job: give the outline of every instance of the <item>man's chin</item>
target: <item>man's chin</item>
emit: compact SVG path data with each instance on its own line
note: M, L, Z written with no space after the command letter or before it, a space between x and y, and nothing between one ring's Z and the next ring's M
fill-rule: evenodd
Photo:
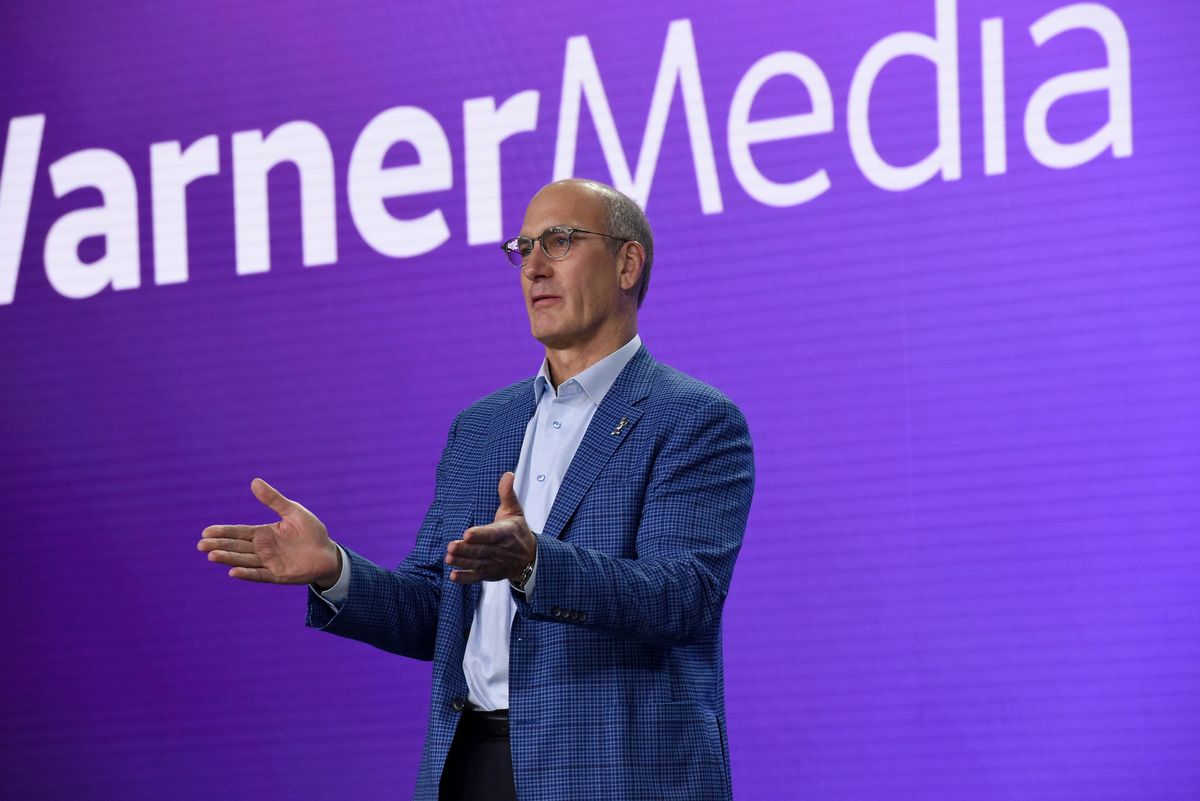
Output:
M571 347L574 343L576 337L571 333L547 326L540 326L532 325L531 330L532 337L547 348L559 350Z

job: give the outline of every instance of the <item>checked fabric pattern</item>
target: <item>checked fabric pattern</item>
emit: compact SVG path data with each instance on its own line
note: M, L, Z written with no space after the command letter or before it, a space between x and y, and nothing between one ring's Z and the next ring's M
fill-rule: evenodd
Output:
M627 365L599 407L568 470L538 542L538 579L531 599L519 593L510 644L510 739L518 797L525 801L557 799L730 799L731 788L724 714L721 613L744 532L755 480L749 431L740 410L716 390L652 359L643 346ZM479 588L452 584L442 560L447 544L470 526L492 522L500 474L516 467L526 426L535 411L531 378L490 395L458 415L439 463L435 495L409 557L390 571L351 551L350 594L336 613L310 592L306 625L433 663L433 687L428 729L414 798L436 801L441 772L467 693L462 660Z

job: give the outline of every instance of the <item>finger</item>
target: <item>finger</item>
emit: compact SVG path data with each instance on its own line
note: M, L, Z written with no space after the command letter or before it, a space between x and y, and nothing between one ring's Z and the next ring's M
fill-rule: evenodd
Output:
M262 583L280 583L276 577L270 570L263 568L232 567L227 574L232 577L243 580Z
M292 508L293 503L261 478L255 478L251 484L251 491L259 501L270 508L282 517Z
M469 544L493 544L509 540L515 537L520 527L510 518L490 524L470 528L464 532L463 540Z
M467 570L453 570L450 575L451 581L462 584L468 584L477 583L486 579L481 574L475 571Z
M255 532L261 526L255 525L216 525L207 527L203 530L201 535L203 539L216 538L234 538L248 541L253 540Z
M500 504L496 514L498 518L524 514L520 502L516 495L514 486L515 476L514 472L508 471L501 476L498 486L498 492Z
M443 560L447 565L460 570L468 570L476 572L483 572L484 568L488 565L488 560L480 558L471 558L446 555Z
M240 553L229 551L213 551L208 554L208 560L215 562L236 567L257 568L263 567L263 562L259 555L251 553Z
M241 553L251 553L255 550L253 544L250 540L221 538L203 538L197 544L197 549L203 552L220 551L231 551Z
M456 557L460 556L477 559L486 557L490 554L494 554L497 550L493 545L487 544L469 544L461 540L457 540L450 543L447 547L447 553Z

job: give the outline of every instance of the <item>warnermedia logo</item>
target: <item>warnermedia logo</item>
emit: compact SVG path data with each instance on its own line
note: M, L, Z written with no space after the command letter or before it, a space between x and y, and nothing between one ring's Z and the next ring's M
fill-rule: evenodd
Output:
M861 58L850 84L844 125L853 159L868 181L887 191L906 191L936 178L956 180L962 177L957 0L935 0L935 35L898 31L873 44ZM586 104L614 185L644 205L649 197L673 98L680 92L702 213L718 214L724 205L691 23L686 18L669 24L637 160L630 166L588 36L571 37L566 43L553 169L555 180L574 173L580 116ZM1032 23L1028 31L1037 47L1069 30L1087 30L1100 38L1107 56L1104 66L1061 74L1042 83L1025 102L1023 142L1037 162L1056 169L1074 168L1108 152L1119 158L1133 154L1129 38L1119 15L1101 4L1079 3L1056 9ZM365 124L351 152L344 188L354 225L365 242L385 257L412 258L442 246L452 235L440 208L410 220L391 215L386 199L451 190L453 182L451 145L442 126L430 112L412 105L385 109ZM103 204L61 214L50 227L44 245L44 267L51 286L66 298L87 298L107 288L122 290L140 286L138 187L128 161L112 150L86 149L59 157L47 168L55 199L82 188L99 189ZM268 272L271 266L267 175L275 166L290 162L298 170L303 263L307 266L334 264L338 259L335 162L327 137L315 123L297 120L272 129L234 132L230 139L237 274ZM758 169L752 152L755 144L829 134L836 130L832 90L820 65L800 52L784 51L764 55L742 76L734 92L726 121L728 167L744 191L761 204L782 207L807 203L832 188L826 169L787 183L771 180ZM536 130L540 91L530 88L500 102L490 96L463 102L467 244L498 243L502 237L500 148L508 138ZM150 185L153 234L153 272L156 285L182 283L188 280L187 187L194 181L219 175L219 138L214 133L187 144L171 141L150 144ZM885 66L900 57L925 59L936 68L937 144L915 164L896 165L881 157L868 122L873 86ZM10 119L0 177L0 305L13 302L46 122L45 114ZM984 175L999 175L1008 171L1003 19L990 17L980 23ZM1064 97L1103 92L1108 100L1104 124L1079 142L1061 142L1050 136L1047 121L1051 108ZM812 101L807 113L751 121L749 111L768 80L782 76L801 82ZM384 157L399 142L415 149L416 163L385 168ZM80 259L80 243L92 237L104 238L104 255L89 263Z

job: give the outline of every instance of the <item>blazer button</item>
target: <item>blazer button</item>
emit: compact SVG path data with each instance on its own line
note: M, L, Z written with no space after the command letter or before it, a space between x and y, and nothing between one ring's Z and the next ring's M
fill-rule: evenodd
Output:
M464 699L456 698L451 702L451 706L454 711L460 712L464 709L466 705Z
M560 607L556 606L552 608L551 613L553 617L560 618L562 617L562 611Z
M586 621L587 616L585 612L579 611L577 619L580 623Z

